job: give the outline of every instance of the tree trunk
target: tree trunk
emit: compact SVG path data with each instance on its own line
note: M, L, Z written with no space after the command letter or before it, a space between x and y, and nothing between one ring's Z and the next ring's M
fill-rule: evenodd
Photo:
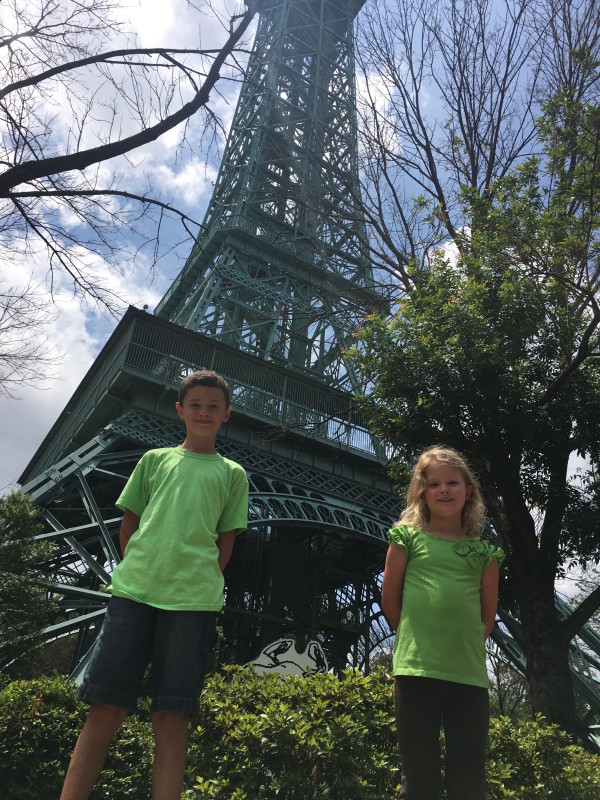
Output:
M502 504L491 502L490 507L492 521L510 555L510 567L512 584L519 607L519 616L526 660L526 675L529 691L529 700L534 711L573 735L578 732L574 690L569 664L569 647L570 635L556 608L554 587L556 570L554 554L559 542L545 542L547 550L550 543L550 553L542 550L528 506L521 490L520 475L513 465L522 463L520 457L498 460L495 465L502 479L496 485L490 480L491 489L488 495L504 499ZM564 509L556 505L554 511L556 516L562 515ZM516 453L522 452L522 442L517 442Z
M577 734L577 722L573 686L569 665L569 642L555 608L553 595L548 597L530 585L525 597L525 601L520 603L520 613L525 652L527 660L526 676L529 684L529 697L533 710L542 714L549 722L558 724L563 729L573 734Z

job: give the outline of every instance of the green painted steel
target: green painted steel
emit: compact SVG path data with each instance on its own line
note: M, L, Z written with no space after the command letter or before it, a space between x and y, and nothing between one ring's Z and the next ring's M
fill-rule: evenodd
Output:
M217 181L200 236L187 263L159 305L155 314L210 336L271 363L288 365L330 385L350 390L356 389L356 379L343 354L365 312L384 305L375 287L367 251L365 222L351 201L359 194L357 152L353 20L360 5L350 0L285 0L263 4L255 41Z
M356 666L368 670L370 653L392 635L380 609L380 583L386 548L386 532L399 513L399 501L386 474L386 449L371 433L352 402L358 382L344 354L365 314L386 308L374 282L367 251L364 219L351 202L359 193L355 91L353 22L363 0L264 0L256 37L203 230L186 264L152 315L129 309L21 477L23 486L43 508L48 527L43 536L56 543L45 586L60 609L47 637L74 637L73 676L80 679L102 619L111 572L119 558L115 544L121 519L113 504L140 455L149 448L178 444L184 432L173 410L178 383L191 369L212 368L225 376L231 385L234 414L219 436L218 450L246 466L250 484L250 529L238 539L227 573L221 660L243 662L253 659L269 641L292 634L300 651L307 639L319 639L333 668ZM573 646L573 675L592 743L600 705L591 674L600 645L586 629L584 647ZM510 664L525 669L517 621L503 613L494 636Z

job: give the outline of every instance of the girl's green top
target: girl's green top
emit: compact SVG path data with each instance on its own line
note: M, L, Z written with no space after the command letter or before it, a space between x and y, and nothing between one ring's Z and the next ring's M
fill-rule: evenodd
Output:
M500 565L504 557L503 551L487 541L475 540L453 541L418 529L403 526L391 528L389 539L404 548L408 558L403 588L401 620L396 636L393 660L394 674L427 677L484 687L488 686L485 645L485 626L481 619L480 589L482 572L494 557Z

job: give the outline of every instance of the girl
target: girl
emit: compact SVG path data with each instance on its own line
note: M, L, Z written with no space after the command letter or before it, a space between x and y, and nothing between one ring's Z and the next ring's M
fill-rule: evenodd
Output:
M434 800L440 796L440 722L444 728L446 743L446 787L448 800L485 800L485 762L489 716L488 681L486 666L485 641L493 628L498 600L498 569L504 555L501 550L479 539L485 510L477 483L463 458L454 450L436 447L424 451L416 464L407 495L407 507L398 523L391 530L382 588L382 609L396 633L393 662L395 679L394 691L396 724L403 766L401 797L407 800Z

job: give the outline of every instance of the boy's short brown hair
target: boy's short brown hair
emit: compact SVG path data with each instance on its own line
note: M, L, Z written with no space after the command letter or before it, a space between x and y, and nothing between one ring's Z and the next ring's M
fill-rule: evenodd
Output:
M229 386L226 380L214 371L204 369L195 371L187 375L181 382L178 393L178 401L181 406L185 397L189 390L196 386L204 386L221 389L224 395L226 407L229 407L231 400L231 395Z

